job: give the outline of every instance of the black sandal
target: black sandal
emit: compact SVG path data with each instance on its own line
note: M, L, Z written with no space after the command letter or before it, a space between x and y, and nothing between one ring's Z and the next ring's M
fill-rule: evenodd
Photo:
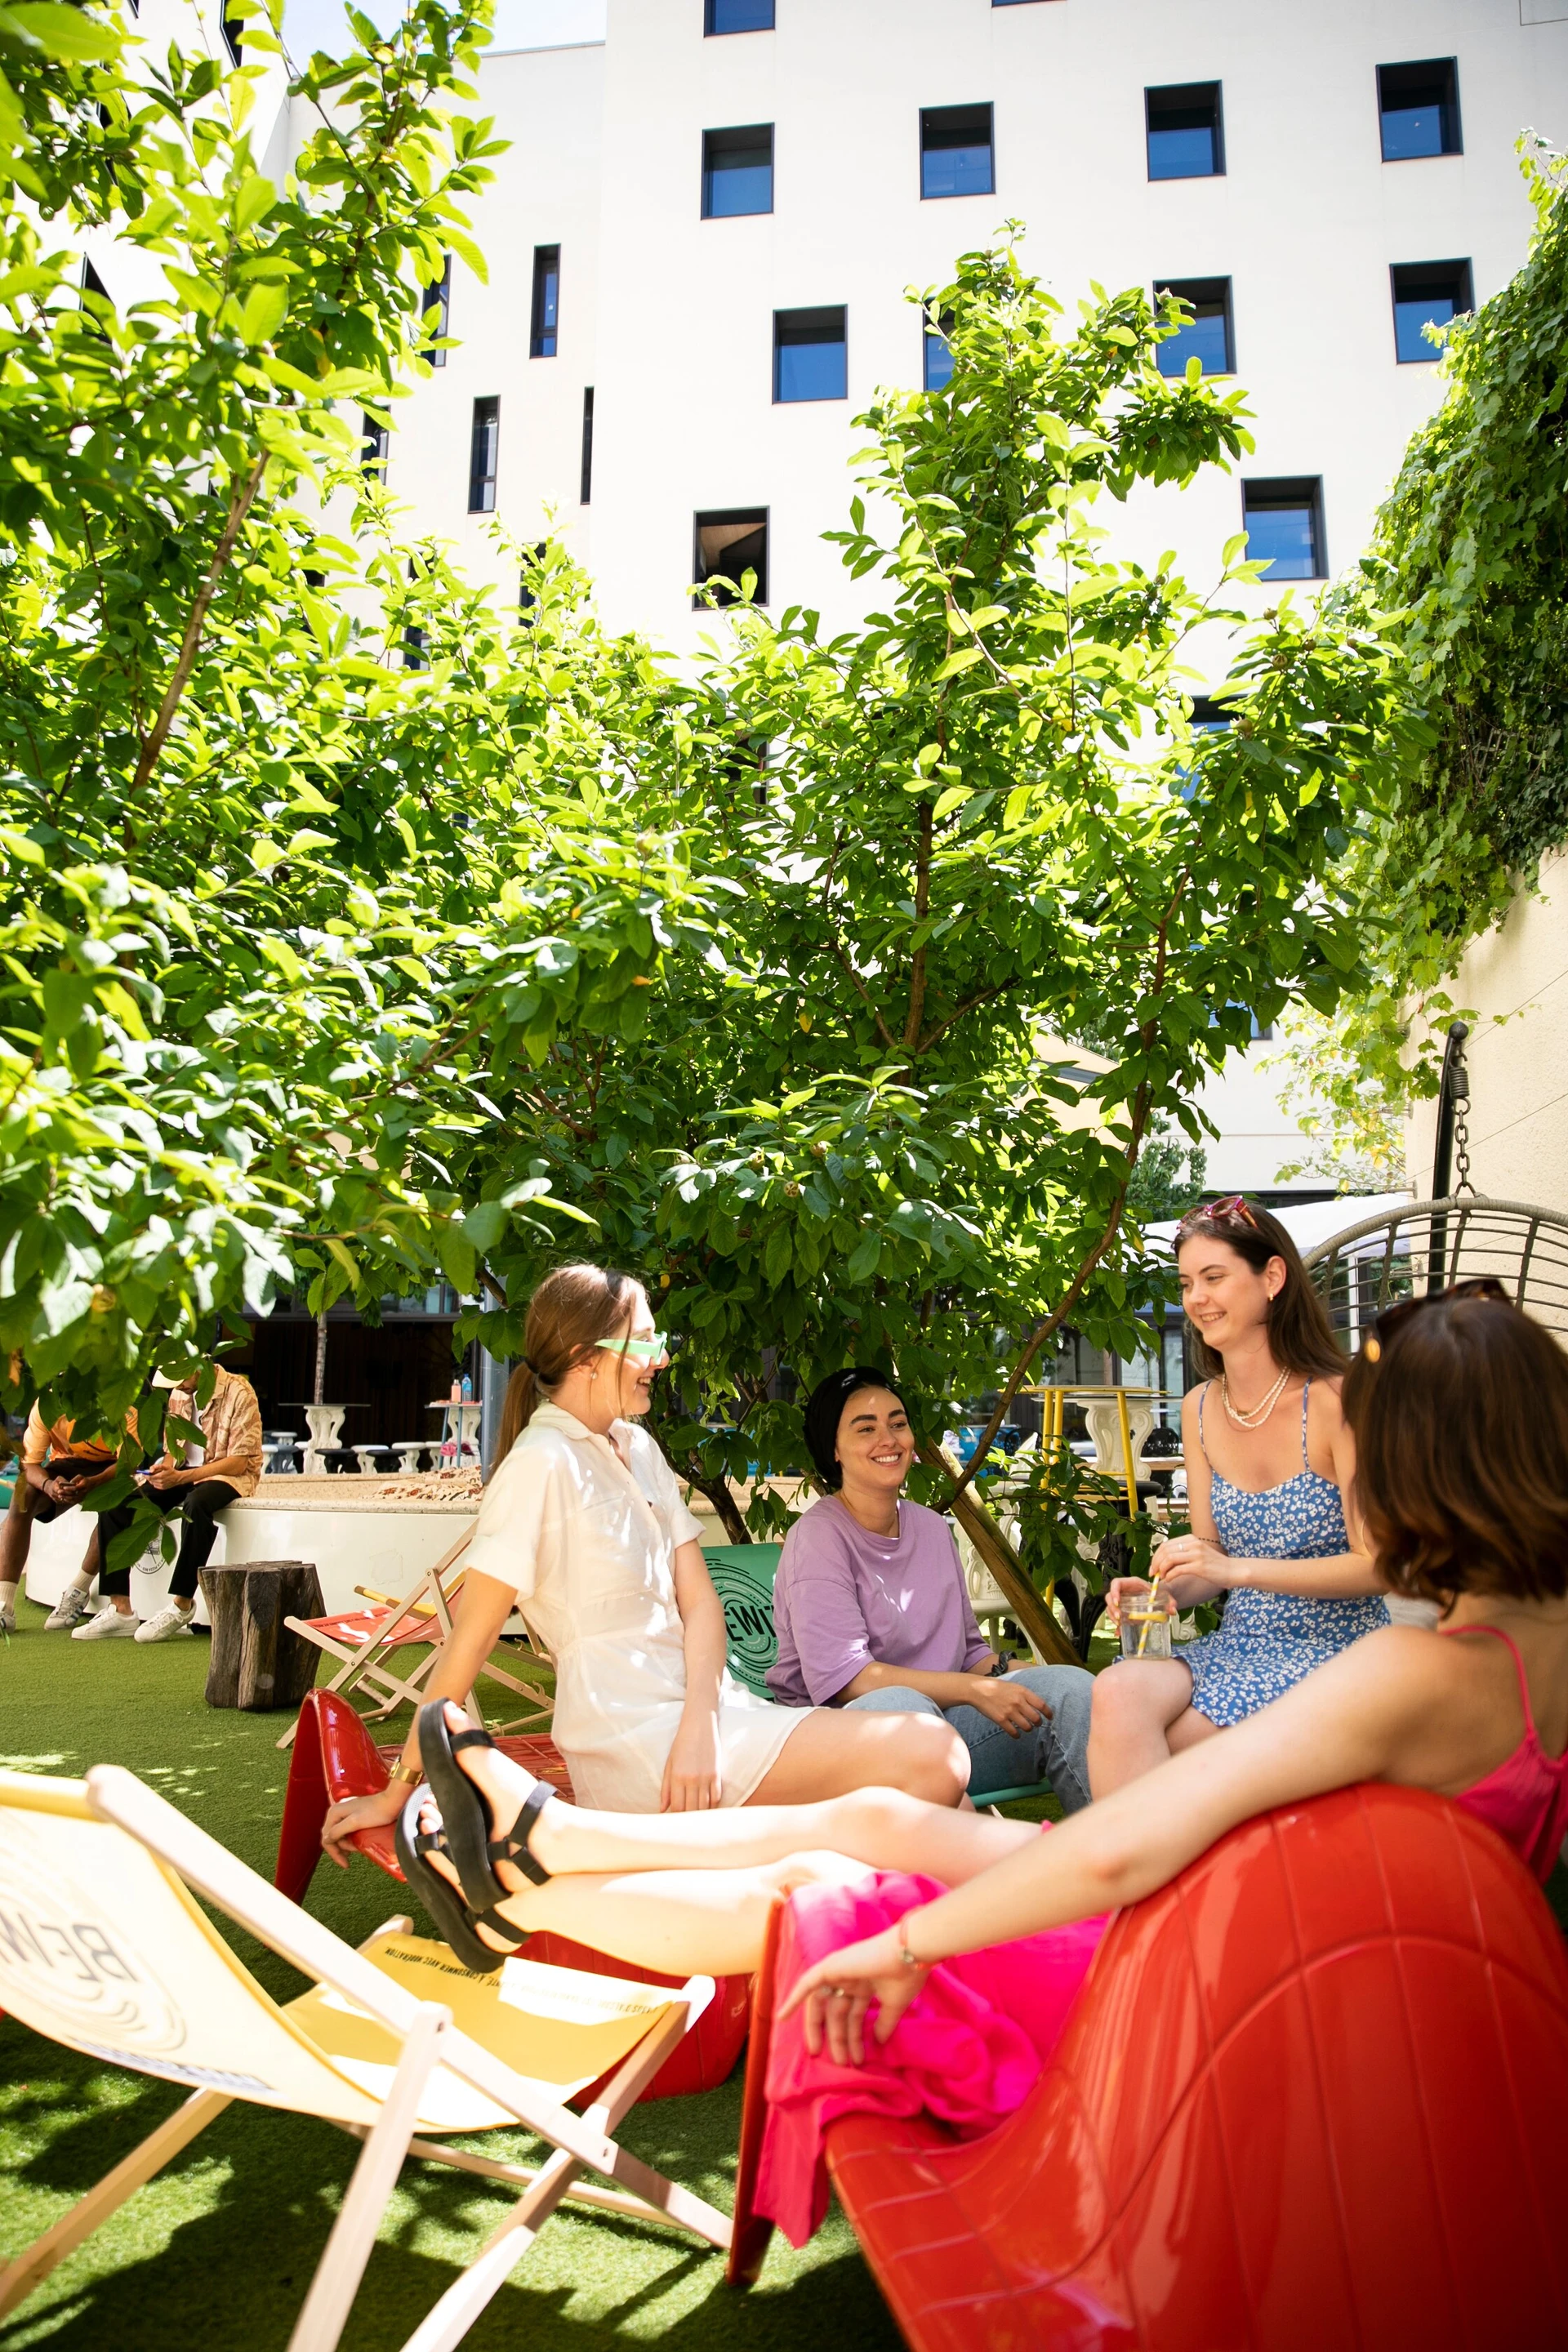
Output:
M498 1972L511 1953L488 1946L476 1932L480 1922L504 1937L515 1937L518 1930L493 1907L479 1913L471 1912L456 1890L426 1859L431 1853L451 1853L444 1828L429 1832L419 1828L417 1817L426 1803L436 1804L435 1793L426 1783L413 1791L395 1828L395 1841L400 1865L411 1892L416 1892L442 1937L466 1969L479 1975ZM521 1949L521 1943L514 1943L512 1950Z
M505 1899L510 1891L497 1877L493 1864L510 1860L531 1883L542 1885L552 1875L529 1852L529 1840L539 1813L557 1792L547 1782L536 1781L506 1832L496 1836L488 1800L456 1761L459 1750L474 1746L496 1746L489 1732L476 1727L454 1734L447 1726L444 1702L433 1702L419 1709L417 1727L421 1760L445 1823L446 1849L457 1871L466 1903L478 1916Z

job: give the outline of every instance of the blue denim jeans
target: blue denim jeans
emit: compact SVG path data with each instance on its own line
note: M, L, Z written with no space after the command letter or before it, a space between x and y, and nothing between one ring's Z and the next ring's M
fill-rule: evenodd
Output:
M864 1711L918 1712L942 1716L963 1739L972 1758L969 1793L976 1803L984 1801L987 1790L1035 1785L1050 1788L1068 1814L1089 1803L1087 1755L1094 1677L1086 1669L1061 1664L1018 1668L1007 1678L1024 1685L1050 1710L1033 1732L1014 1736L973 1706L962 1705L943 1709L930 1696L906 1686L888 1685L847 1702L847 1707Z

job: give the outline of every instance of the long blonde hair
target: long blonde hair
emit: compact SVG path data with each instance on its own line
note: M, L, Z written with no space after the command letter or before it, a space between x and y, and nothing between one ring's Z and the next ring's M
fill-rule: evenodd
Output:
M494 1460L503 1461L530 1421L538 1404L600 1340L616 1336L629 1320L637 1281L627 1274L574 1263L556 1269L540 1284L530 1302L525 1327L523 1360L512 1372L503 1402Z

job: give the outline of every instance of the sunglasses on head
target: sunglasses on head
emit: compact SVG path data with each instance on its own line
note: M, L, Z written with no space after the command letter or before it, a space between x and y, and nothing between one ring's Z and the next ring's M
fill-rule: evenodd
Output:
M604 1339L595 1344L599 1349L622 1356L637 1364L655 1364L667 1354L667 1335L657 1331L649 1338Z
M1201 1205L1188 1212L1179 1223L1178 1236L1189 1227L1206 1223L1242 1224L1256 1232L1259 1231L1256 1216L1243 1196L1237 1193L1221 1198L1211 1204Z
M1427 1307L1468 1298L1487 1298L1510 1305L1510 1294L1496 1277L1485 1276L1466 1279L1441 1291L1401 1300L1374 1318L1372 1333L1363 1343L1362 1353L1373 1364L1380 1362L1385 1346L1401 1327Z

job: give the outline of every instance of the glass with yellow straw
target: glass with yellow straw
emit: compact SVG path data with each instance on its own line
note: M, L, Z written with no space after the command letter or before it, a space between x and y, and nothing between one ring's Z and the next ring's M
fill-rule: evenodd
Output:
M1121 1653L1123 1658L1147 1658L1169 1660L1173 1655L1173 1630L1175 1610L1167 1594L1161 1592L1161 1578L1156 1574L1147 1592L1130 1596L1121 1610L1120 1620Z

